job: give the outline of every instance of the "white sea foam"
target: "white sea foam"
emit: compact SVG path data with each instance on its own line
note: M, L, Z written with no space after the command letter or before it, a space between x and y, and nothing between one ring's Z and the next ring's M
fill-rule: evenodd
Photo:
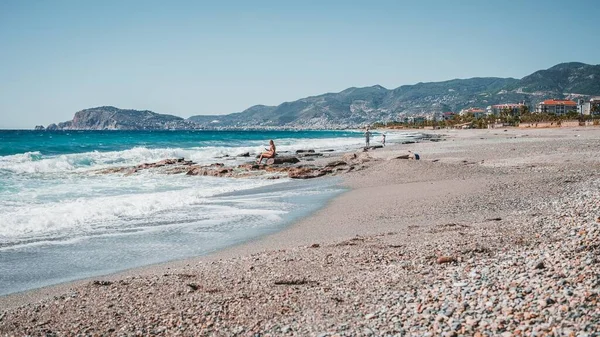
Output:
M273 196L282 197L296 193L318 193L314 191L279 190L275 193L258 195L215 198L216 195L281 183L283 181L252 179L237 180L233 179L156 174L147 171L131 176L86 174L87 172L108 167L136 165L141 163L158 161L167 158L184 158L200 163L222 162L224 155L235 156L245 152L260 153L266 145L254 140L244 147L157 148L137 147L123 151L91 152L53 156L44 156L39 151L0 157L0 174L7 176L0 189L0 246L51 238L69 238L90 235L99 235L133 229L144 230L163 224L184 223L188 221L207 223L219 222L220 226L262 224L269 220L278 221L294 205L284 205L280 202L273 202ZM294 151L299 149L332 150L350 150L362 146L364 139L359 136L352 138L306 139L276 139L278 151ZM389 133L387 138L389 142L406 138L406 133Z
M214 146L190 148L156 148L138 147L121 151L97 152L99 151L53 156L44 156L38 152L34 152L0 157L0 169L15 173L23 173L27 174L40 173L78 172L93 169L100 169L108 167L135 165L147 162L153 162L168 158L184 158L199 163L209 163L218 161L220 157L227 156L234 157L239 154L247 152L254 154L260 153L269 145L256 141L248 142L252 146L236 147ZM331 149L339 151L353 149L361 146L364 142L363 138L358 136L354 138L289 139L280 139L276 141L278 151L288 151L292 152L299 149L313 149L318 150ZM397 140L407 137L408 133L392 133L387 134L387 141L391 143ZM376 143L379 139L375 136L372 143Z
M0 203L0 241L5 241L11 238L33 237L43 235L87 233L87 232L111 228L145 225L165 221L169 222L203 218L223 216L223 208L212 204L210 198L218 194L249 189L276 183L268 180L246 180L241 184L230 179L222 179L199 177L192 179L169 177L158 178L138 176L133 181L126 177L110 177L86 183L75 181L38 188L28 188L11 196L12 202ZM236 210L230 207L225 211L235 215ZM124 186L111 186L120 180ZM75 189L80 185L83 192ZM202 210L205 214L196 214Z

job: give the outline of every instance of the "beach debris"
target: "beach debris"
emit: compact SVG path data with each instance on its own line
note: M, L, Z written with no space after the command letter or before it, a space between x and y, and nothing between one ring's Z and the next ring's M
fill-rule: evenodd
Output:
M96 280L92 282L93 285L102 286L108 286L112 284L114 282L103 280Z
M312 248L319 248L320 246L320 244L316 243L313 244L309 247Z
M189 284L185 284L194 291L198 290L200 288L197 284L193 283L187 283Z
M440 264L451 263L457 261L455 257L449 256L441 256L437 258L437 263Z

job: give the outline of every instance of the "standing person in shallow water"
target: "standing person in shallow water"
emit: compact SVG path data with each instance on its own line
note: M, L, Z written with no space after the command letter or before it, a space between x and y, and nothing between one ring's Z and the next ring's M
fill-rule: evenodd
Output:
M369 147L370 145L370 141L371 131L370 133L369 128L367 125L366 130L365 134L364 132L365 137L365 141L366 143L365 147Z
M382 133L382 145L385 146L386 141L386 137L385 133Z
M262 153L257 161L257 164L261 164L262 160L266 158L274 158L276 154L276 147L273 140L269 140L270 148L266 150L268 151Z

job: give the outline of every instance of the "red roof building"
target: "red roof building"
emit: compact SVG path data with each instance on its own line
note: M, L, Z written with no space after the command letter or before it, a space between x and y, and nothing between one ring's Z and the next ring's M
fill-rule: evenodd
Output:
M577 103L571 100L549 99L539 103L536 108L536 112L541 113L551 113L559 115L564 114L570 111L577 111Z

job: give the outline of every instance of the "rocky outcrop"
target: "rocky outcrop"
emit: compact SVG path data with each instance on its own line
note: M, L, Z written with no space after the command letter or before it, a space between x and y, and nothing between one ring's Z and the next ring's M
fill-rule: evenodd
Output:
M328 163L319 165L308 165L304 164L296 157L276 157L277 161L274 160L265 164L257 164L253 162L234 166L228 166L222 163L216 163L208 165L199 165L182 158L162 160L154 163L146 163L130 167L119 167L100 170L95 173L101 174L120 174L129 175L138 173L144 170L157 170L162 173L167 174L185 174L191 176L204 176L238 178L266 175L270 179L275 179L286 176L293 179L310 179L320 177L327 175L335 175L365 168L361 165L374 159L367 153L359 152L344 155L342 159L334 160Z
M45 128L43 125L36 125L34 129L34 130L38 131L42 131L46 129Z
M176 116L155 113L150 111L127 110L109 106L100 107L82 110L76 113L73 120L61 123L48 125L48 129L57 130L159 130L182 129L193 129L198 128L198 124Z

